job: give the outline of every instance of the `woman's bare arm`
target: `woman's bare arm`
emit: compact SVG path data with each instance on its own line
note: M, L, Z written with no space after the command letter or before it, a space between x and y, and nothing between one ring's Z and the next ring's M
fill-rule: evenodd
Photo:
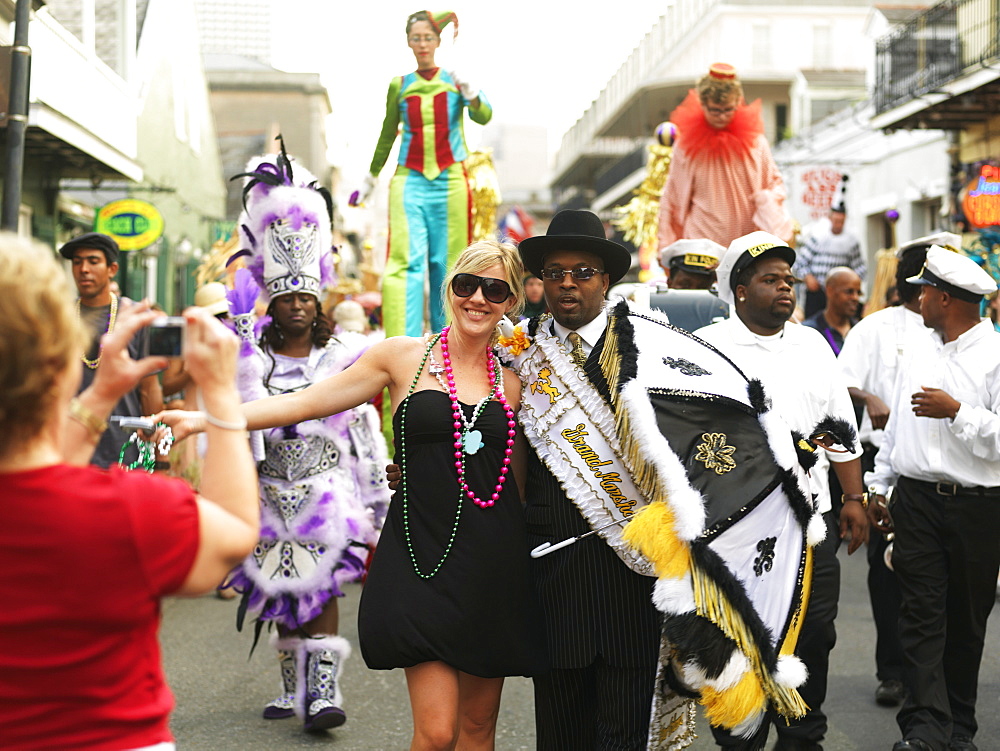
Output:
M378 343L365 352L357 361L344 370L315 383L300 391L260 399L244 404L243 410L248 422L248 429L257 430L295 424L308 420L326 417L366 403L376 396L393 381L392 370L404 352L407 340L403 338L392 338Z
M228 571L251 552L259 536L259 512L257 474L245 431L208 424L207 429L207 447L198 502L199 512L199 547L193 566L177 594L200 594L216 587ZM235 336L203 310L192 308L184 312L188 323L186 356L191 374L198 386L206 408L217 421L239 425L242 419L240 398L235 386L236 361L239 343Z

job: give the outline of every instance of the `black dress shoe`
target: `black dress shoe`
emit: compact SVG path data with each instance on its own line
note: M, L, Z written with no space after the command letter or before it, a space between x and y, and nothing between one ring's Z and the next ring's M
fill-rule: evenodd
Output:
M895 707L902 703L906 696L906 691L901 681L893 679L888 679L880 683L875 693L875 698L877 705L889 707Z
M903 739L895 743L892 748L892 751L933 751L930 745L923 741L918 739Z
M970 736L963 735L954 735L949 742L949 751L978 751L978 748Z

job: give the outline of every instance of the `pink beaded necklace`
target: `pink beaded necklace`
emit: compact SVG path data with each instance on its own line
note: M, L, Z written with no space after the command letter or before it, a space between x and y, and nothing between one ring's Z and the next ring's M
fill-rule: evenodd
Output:
M461 491L478 506L485 508L492 507L499 498L509 470L516 428L513 411L507 403L498 374L496 359L488 347L486 352L487 368L492 392L503 407L507 418L508 436L500 473L493 492L489 499L483 500L476 496L469 487L465 478L466 435L462 434L463 422L448 346L448 337L451 326L447 326L443 331L440 340L445 373L453 414L455 466Z

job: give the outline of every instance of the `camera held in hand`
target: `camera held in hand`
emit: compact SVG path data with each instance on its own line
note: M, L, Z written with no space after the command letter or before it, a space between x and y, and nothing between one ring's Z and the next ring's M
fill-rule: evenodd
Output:
M184 317L167 317L154 320L148 328L148 356L181 357L184 352L186 324Z

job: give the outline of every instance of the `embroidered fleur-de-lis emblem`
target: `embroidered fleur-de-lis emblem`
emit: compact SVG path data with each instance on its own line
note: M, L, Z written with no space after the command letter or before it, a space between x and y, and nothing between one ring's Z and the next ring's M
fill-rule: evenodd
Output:
M697 364L682 358L663 357L663 363L674 369L679 370L683 375L694 376L711 375L711 373Z
M758 541L756 548L760 554L754 561L754 571L756 576L760 577L764 572L768 572L772 569L775 553L775 549L776 537L770 537Z
M703 442L697 446L696 461L701 461L707 469L714 470L716 474L721 475L735 468L736 463L732 456L737 447L727 445L727 436L723 433L702 433Z

